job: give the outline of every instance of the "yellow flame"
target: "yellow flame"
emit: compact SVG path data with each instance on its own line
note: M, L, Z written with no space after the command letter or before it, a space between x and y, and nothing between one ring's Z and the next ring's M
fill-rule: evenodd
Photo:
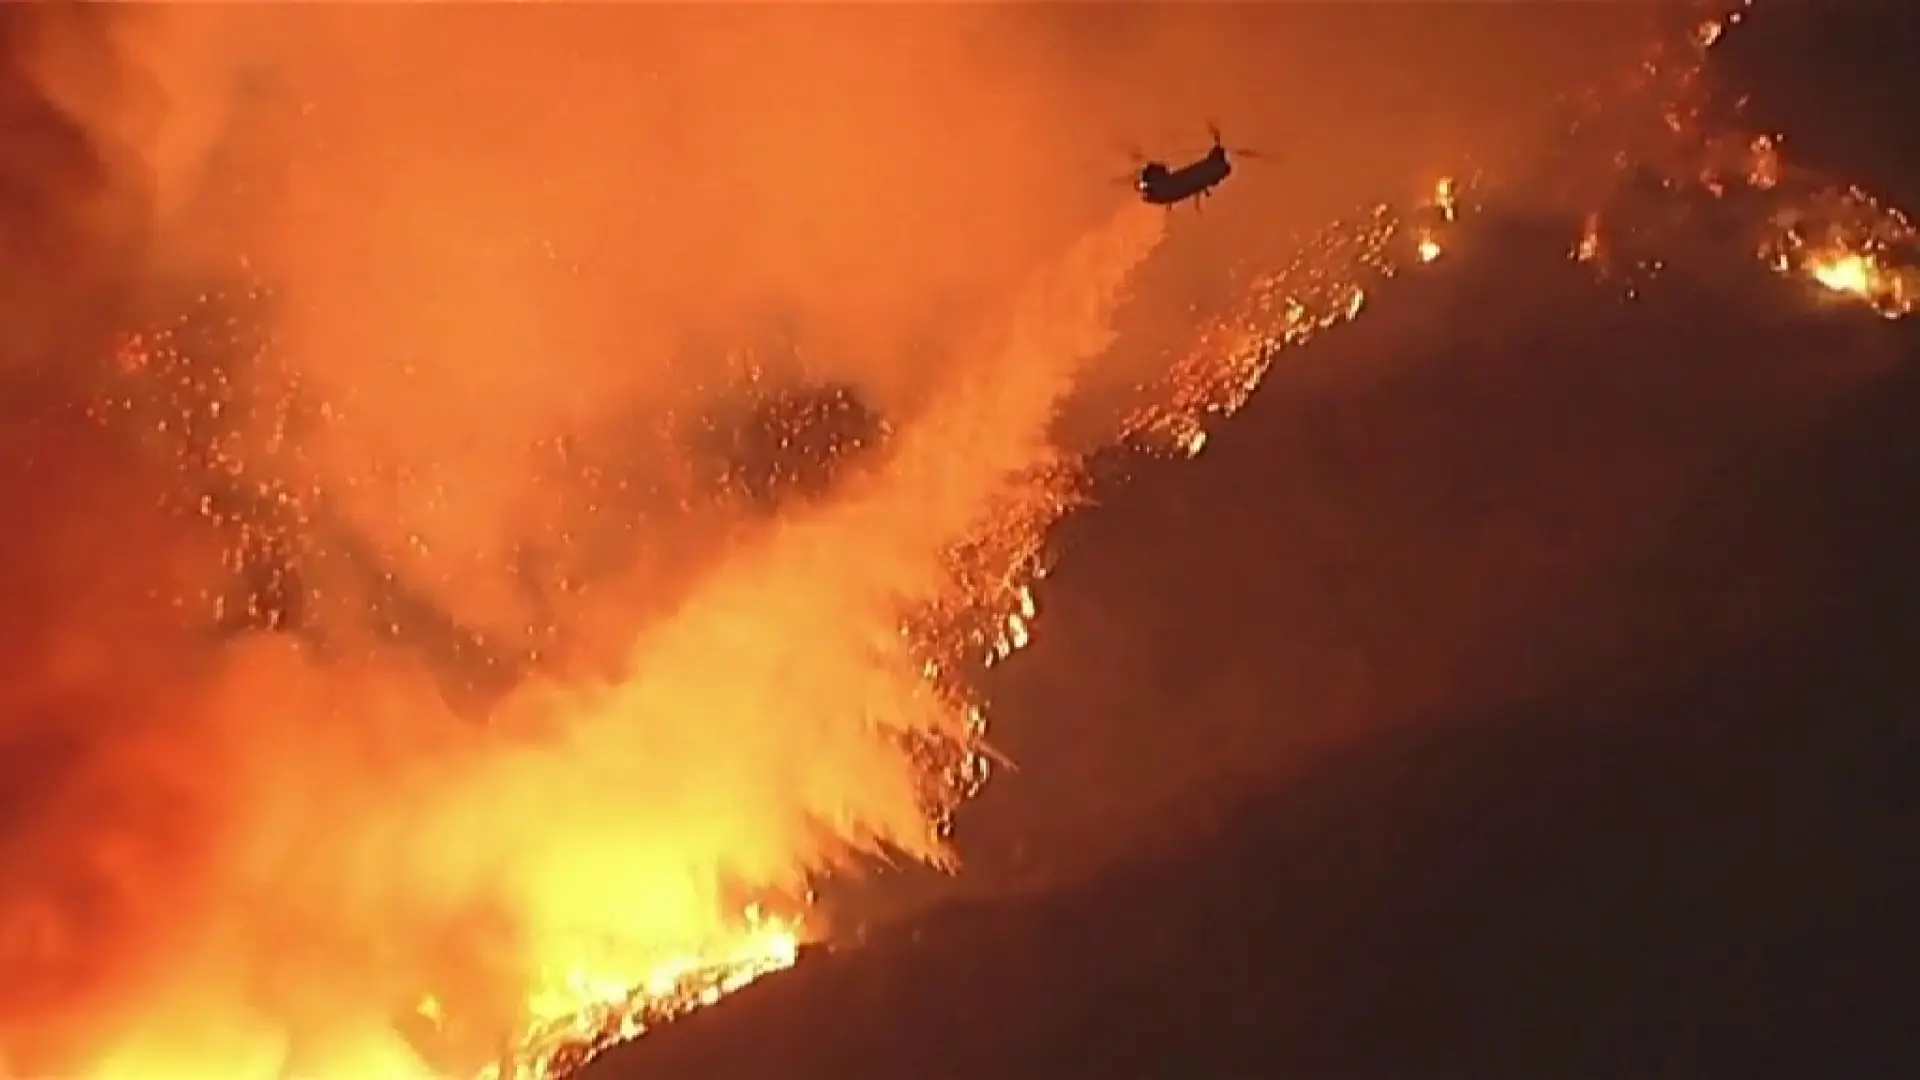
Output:
M1874 294L1879 278L1878 268L1870 257L1854 252L1813 259L1808 266L1808 273L1816 282L1833 292L1850 294L1863 298L1869 298Z
M530 1029L504 1063L483 1070L476 1080L543 1080L568 1075L611 1046L638 1037L655 1026L715 1003L761 978L791 968L799 959L801 936L795 925L751 914L758 924L736 939L713 951L682 953L657 960L644 971L597 971L587 967L572 967L537 988L528 1002Z

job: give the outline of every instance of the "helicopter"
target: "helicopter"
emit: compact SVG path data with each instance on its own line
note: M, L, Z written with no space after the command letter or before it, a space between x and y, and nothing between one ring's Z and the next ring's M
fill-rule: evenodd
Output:
M1184 201L1193 200L1197 211L1205 198L1230 175L1233 169L1230 155L1259 160L1266 156L1254 150L1235 148L1231 150L1224 145L1219 127L1211 123L1207 126L1212 144L1203 156L1187 164L1174 168L1161 161L1149 160L1142 162L1137 172L1123 179L1131 185L1143 201L1151 205L1162 205L1170 208Z

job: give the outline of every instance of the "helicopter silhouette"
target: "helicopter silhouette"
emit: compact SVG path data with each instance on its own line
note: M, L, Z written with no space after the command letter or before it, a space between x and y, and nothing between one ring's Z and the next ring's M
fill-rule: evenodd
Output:
M1260 160L1266 156L1254 150L1236 148L1230 149L1223 144L1221 132L1216 124L1209 123L1210 147L1202 157L1176 168L1158 160L1142 160L1137 171L1121 179L1130 184L1145 203L1170 207L1192 199L1197 211L1203 202L1233 171L1231 156Z

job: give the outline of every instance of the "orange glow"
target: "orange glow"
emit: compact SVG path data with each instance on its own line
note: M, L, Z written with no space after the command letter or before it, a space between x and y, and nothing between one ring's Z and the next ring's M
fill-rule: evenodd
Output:
M1814 280L1831 291L1866 296L1872 293L1879 275L1877 268L1871 260L1865 256L1851 252L1812 260L1808 266L1808 272Z
M558 980L535 986L527 1006L532 1025L507 1063L481 1070L480 1080L534 1080L566 1067L578 1067L600 1049L641 1035L654 1025L706 1006L762 977L790 968L799 958L799 938L795 932L777 924L761 924L728 944L722 953L686 954L657 961L641 974L592 973L578 968L568 971ZM437 999L423 999L422 1014L440 1025Z
M22 990L0 991L0 1071L120 1080L542 1078L800 961L803 943L831 933L810 903L817 884L883 858L956 868L953 814L984 787L996 758L974 676L1029 647L1045 614L1046 531L1082 501L1079 452L1124 439L1190 458L1259 391L1273 364L1392 299L1408 263L1451 273L1493 184L1468 168L1427 185L1391 92L1369 143L1344 107L1324 122L1333 166L1234 180L1210 215L1421 186L1417 196L1244 245L1249 270L1214 311L1179 310L1174 352L1144 370L1110 354L1117 310L1174 219L1115 197L1079 171L1103 151L1084 110L1118 85L1140 112L1167 107L1157 89L1040 50L1007 65L987 5L949 9L937 34L812 17L693 30L649 9L603 23L563 11L538 24L486 5L445 21L403 4L356 16L312 7L99 17L173 103L167 120L55 33L41 77L75 122L141 164L154 319L114 336L96 370L48 364L58 422L0 430L4 489L19 525L0 554L4 744L23 761L18 814L0 834L0 957ZM1784 171L1778 137L1699 132L1673 102L1637 96L1614 105L1672 117L1674 176L1770 193L1738 222L1775 271L1898 316L1912 309L1915 273L1894 254L1914 233L1897 210ZM820 385L847 387L880 418L846 449L804 449L797 422L752 433L830 479L768 499L732 471L729 418ZM76 186L73 247L119 274L130 257L103 181ZM1195 32L1163 46L1204 73L1234 57L1250 72L1287 68ZM231 593L232 579L264 562L304 583ZM1602 262L1601 214L1581 204L1577 259ZM1107 418L1097 436L1068 447L1056 427L1077 408ZM1740 18L1703 21L1682 58L1695 64ZM1248 91L1248 105L1310 97L1324 70L1287 93ZM275 588L298 591L300 616L262 610Z
M1831 293L1868 305L1889 319L1902 317L1913 309L1914 299L1910 292L1915 275L1910 273L1903 274L1886 266L1874 254L1841 250L1809 256L1800 269L1808 278Z
M985 780L984 716L949 672L1006 659L1031 641L1041 531L1069 504L1068 491L1045 470L1044 428L1078 365L1104 340L1106 314L1131 268L1159 241L1164 215L1125 205L1113 221L1036 277L975 376L890 439L884 464L826 503L793 512L710 569L681 607L634 637L614 682L530 680L495 708L490 733L462 732L428 685L381 670L321 667L303 649L266 638L234 653L202 716L207 741L227 757L228 797L252 808L215 868L235 899L203 913L208 938L185 934L167 955L165 976L132 997L124 1020L108 1011L101 1048L76 1067L91 1080L141 1080L178 1071L253 1077L249 1056L297 1062L303 1076L440 1076L448 1059L484 1077L536 1078L568 1072L601 1049L793 964L807 929L801 907L783 915L719 904L717 878L799 898L812 870L882 849L939 864L950 859L942 816ZM239 987L250 977L299 977L298 991L368 983L379 993L321 1000L324 1042L290 1049L252 1013ZM743 717L785 716L788 734L742 743ZM426 934L472 921L475 938L444 956ZM479 976L516 987L504 1008L469 993ZM358 701L366 724L316 724L331 708ZM347 942L320 952L287 946L310 935ZM176 371L180 358L157 354L138 367ZM342 871L355 875L345 894L324 885ZM192 1011L208 1029L181 1029L180 1009ZM661 730L661 722L683 713L702 722ZM807 642L807 664L794 666L793 643ZM392 1018L405 1012L418 1021L403 1035ZM508 913L507 935L482 929ZM836 558L857 541L864 560Z

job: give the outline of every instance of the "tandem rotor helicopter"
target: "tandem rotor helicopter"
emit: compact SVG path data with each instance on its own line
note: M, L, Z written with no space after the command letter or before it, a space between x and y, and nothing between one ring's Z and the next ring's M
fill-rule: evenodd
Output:
M1132 186L1144 203L1171 208L1180 203L1191 200L1199 211L1203 201L1234 171L1230 155L1256 160L1266 160L1268 156L1254 150L1225 147L1218 124L1208 123L1211 145L1202 157L1175 168L1159 160L1144 160L1136 151L1133 156L1139 164L1137 171L1119 180Z

